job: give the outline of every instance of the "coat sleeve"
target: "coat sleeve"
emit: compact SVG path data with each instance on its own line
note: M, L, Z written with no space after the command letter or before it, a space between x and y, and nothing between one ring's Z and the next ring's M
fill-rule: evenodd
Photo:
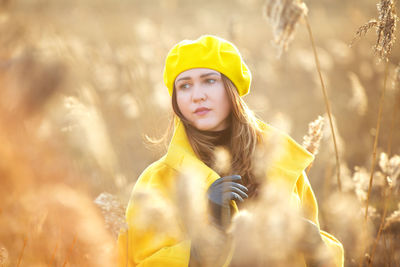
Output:
M318 213L318 207L317 202L309 181L304 171L303 171L296 183L295 192L299 199L301 203L302 209L304 213L306 218L314 222L319 228ZM327 246L331 252L334 258L335 266L339 267L343 267L344 263L344 253L342 244L332 235L320 229L320 232L322 239Z
M174 215L173 207L169 204L168 193L167 189L157 181L158 177L162 177L168 180L171 174L168 170L151 167L142 174L139 178L133 190L126 212L126 217L127 229L121 229L118 239L118 267L135 266L142 267L155 266L187 267L189 263L191 242L185 238Z

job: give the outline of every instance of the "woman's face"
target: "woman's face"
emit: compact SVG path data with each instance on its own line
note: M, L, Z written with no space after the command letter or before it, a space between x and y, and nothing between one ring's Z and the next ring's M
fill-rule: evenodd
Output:
M228 124L228 118L231 111L231 105L222 80L221 78L221 74L217 71L205 68L195 68L180 73L175 80L176 98L179 109L185 118L194 126L199 130L214 131L218 131L227 128Z

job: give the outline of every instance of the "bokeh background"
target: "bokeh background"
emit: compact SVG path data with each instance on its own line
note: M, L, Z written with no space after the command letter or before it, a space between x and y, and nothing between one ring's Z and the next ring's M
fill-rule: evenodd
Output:
M169 49L182 39L195 39L204 34L218 35L236 44L253 74L251 93L244 99L258 116L270 124L287 132L301 144L309 123L319 116L327 117L310 41L305 24L301 21L287 50L278 58L278 51L274 45L272 29L263 15L264 0L199 0L79 0L60 1L1 0L0 4L0 82L1 128L4 133L0 146L23 156L30 155L26 163L29 169L50 166L54 158L64 163L45 182L71 186L72 190L78 188L87 199L94 199L102 192L111 192L125 206L138 175L151 163L165 153L165 146L152 146L145 142L144 136L160 137L166 132L171 116L170 98L162 79L164 60ZM354 192L354 170L370 170L380 94L384 78L384 63L379 61L372 51L377 36L373 30L350 46L358 27L378 16L375 0L351 0L345 1L307 0L308 14L316 43L336 127L341 165L341 174L344 191ZM334 150L327 119L319 152L308 175L320 206L321 227L344 240L347 232L340 232L331 220L332 210L328 205L337 191ZM377 153L387 152L393 111L400 108L395 96L400 89L395 80L395 67L399 63L400 51L395 43L390 59L388 79ZM400 115L395 119L392 137L391 155L400 154ZM23 233L18 244L3 241L9 262L16 263L20 254L11 252L10 247L25 247ZM345 244L347 265L356 264L358 255L351 254L351 240ZM7 168L17 168L18 157L0 159ZM382 213L382 199L378 192L372 206ZM7 228L2 228L4 239L13 237ZM390 203L389 214L397 208L397 202ZM374 223L372 236L376 235L379 218ZM343 227L354 224L349 216ZM30 183L39 183L35 175Z

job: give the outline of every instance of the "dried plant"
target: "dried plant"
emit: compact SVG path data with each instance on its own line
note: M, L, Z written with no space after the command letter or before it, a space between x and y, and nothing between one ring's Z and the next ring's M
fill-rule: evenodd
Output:
M328 227L330 232L335 233L335 236L340 240L344 247L345 253L345 266L353 266L356 259L362 255L365 250L365 247L369 245L372 240L373 225L371 221L368 221L366 227L366 231L361 231L360 226L364 224L362 204L352 192L340 192L342 193L335 192L328 197L322 204L321 207L324 211L324 224Z
M398 64L395 69L394 73L394 77L392 86L394 90L399 91L400 85L400 64Z
M39 125L43 121L45 107L56 102L54 98L62 87L64 74L60 65L40 60L35 57L24 54L10 60L11 64L1 69L0 78L2 85L0 92L0 159L0 203L0 228L4 230L0 232L0 250L2 266L29 266L60 265L89 266L111 266L115 261L115 242L108 233L87 191L82 189L84 182L80 174L76 172L67 156L61 151L50 145L50 140L41 140L37 135ZM53 135L54 139L60 137Z
M7 249L4 246L0 245L0 266L7 266L8 264L8 259L9 261L8 257L9 258Z
M261 197L256 201L248 204L246 210L240 212L233 218L233 228L232 232L236 242L235 252L232 261L233 266L297 266L299 262L296 256L299 250L299 245L304 230L299 220L300 215L289 202L289 199L281 187L269 184L261 189Z
M178 225L176 223L176 212L174 208L174 203L168 200L158 191L154 189L146 188L136 190L132 196L131 201L136 204L136 207L139 207L138 216L135 216L135 227L140 231L146 231L147 229L151 229L157 232L168 232L175 236L179 233ZM127 222L129 225L133 222Z
M377 41L375 45L375 51L379 56L382 59L388 60L388 56L390 55L393 45L395 41L395 37L394 33L396 29L396 25L398 19L396 11L395 2L394 0L382 0L377 6L379 14L379 25L377 31L378 36Z
M386 221L384 227L385 230L390 227L394 225L395 224L399 225L400 221L400 203L398 206L398 209L394 211L391 215L386 218Z
M358 29L356 33L355 38L352 43L355 41L357 37L359 37L363 36L372 28L378 27L379 22L375 19L371 19L370 21L363 25Z
M395 184L398 179L400 175L400 156L396 155L393 156L389 159L388 155L385 153L381 153L379 163L379 165L381 169L387 177L389 177Z
M386 62L385 67L384 82L383 87L380 98L379 105L378 116L376 130L375 138L373 148L372 158L371 165L370 178L367 197L365 209L365 220L369 219L368 218L368 211L369 201L373 183L374 173L376 162L376 158L380 129L382 114L384 103L385 94L387 79L388 72L389 66L388 62Z
M384 179L385 186L382 191L384 191L382 193L384 198L383 203L383 213L382 213L380 222L377 235L374 242L370 255L369 266L371 265L374 259L375 253L382 233L385 228L385 222L389 204L390 199L392 194L393 182L391 178L394 174L389 165L389 161L387 156L385 153L381 153L380 161L379 164L383 172L384 173L380 176L386 177L386 179Z
M310 25L307 18L307 14L308 10L306 5L300 0L266 0L264 8L264 15L272 25L274 30L275 41L278 45L279 49L278 55L281 55L282 51L287 49L289 43L294 35L294 31L297 26L300 19L304 17L312 46L316 65L320 81L326 108L331 128L333 141L335 150L338 188L341 192L340 167L339 155L336 143L335 132L333 128L331 110L325 86L322 76L319 60Z
M229 152L226 148L219 146L215 148L214 153L214 159L215 157L214 165L213 169L218 173L222 175L230 173L231 167L231 156Z
M309 123L308 134L303 137L303 145L308 151L314 155L317 155L319 150L320 142L322 138L323 132L322 130L324 125L324 119L322 116L318 116L316 120Z
M19 58L12 60L7 71L8 73L6 81L7 85L4 89L3 96L0 102L10 112L25 117L33 115L35 111L37 111L41 109L45 103L55 92L60 90L66 75L66 68L60 63L54 62L44 64L38 59L30 53L28 52ZM24 80L20 78L24 76Z
M365 209L365 220L367 221L369 212L368 212L370 196L372 189L376 157L376 153L378 142L382 112L384 101L389 66L388 62L388 58L392 50L392 47L395 41L395 35L394 35L398 18L396 13L395 2L392 0L381 0L377 5L379 16L377 21L372 20L358 30L352 44L358 38L372 28L376 28L377 34L377 40L374 49L380 60L386 61L385 67L384 82L380 98L378 116L377 124L372 156L370 177L368 190ZM391 142L389 139L389 148ZM362 259L359 264L362 265ZM372 263L372 258L370 263Z
M285 145L285 141L282 135L277 131L273 130L268 136L264 134L263 142L257 145L257 146L252 159L253 165L253 172L255 180L254 182L260 185L265 183L265 177L267 177L268 170L273 166L273 162L276 162L284 152L283 146Z
M349 106L357 111L358 115L363 116L365 115L368 107L368 99L365 90L364 86L362 85L360 80L356 74L352 72L349 72L348 75L352 85L352 89L353 95L349 102Z
M398 64L395 69L394 74L392 85L392 87L395 93L394 100L394 105L392 109L392 114L390 130L389 135L389 139L387 147L387 152L390 157L391 153L393 136L393 135L395 124L396 119L400 104L400 64Z
M81 153L90 152L87 156L93 158L103 170L111 174L115 172L117 168L117 161L113 146L110 139L106 124L97 103L98 100L97 95L94 89L89 87L83 87L80 92L81 97L76 97L70 96L64 98L64 105L66 110L65 121L63 129L72 145L76 146L76 149L81 151Z
M364 25L360 27L356 33L355 37L352 42L352 45L356 39L367 33L370 29L375 28L377 33L377 39L376 43L374 47L375 52L381 60L387 61L390 54L396 38L395 37L396 23L397 25L398 17L396 12L395 1L393 0L382 0L377 4L378 14L379 12L378 20L373 19Z
M47 264L50 260L55 264L67 262L73 265L98 266L109 266L114 260L114 242L106 231L103 223L89 197L84 191L63 184L63 178L72 179L70 171L64 170L56 156L52 156L45 152L36 144L23 151L18 144L14 144L12 139L5 139L4 135L0 137L0 142L8 141L9 146L1 146L0 153L2 159L7 161L7 167L0 165L1 181L1 191L2 213L0 219L0 227L7 230L0 233L0 239L9 252L9 261L11 265L17 266L17 261L24 265L36 265ZM31 159L32 155L28 151L41 159L41 165ZM52 171L49 167L57 169L57 175Z
M209 216L205 191L206 187L203 178L197 175L197 172L187 168L178 178L176 186L174 203L176 211L175 212L182 223L186 234L191 240L192 248L192 252L195 253L197 258L201 259L201 266L209 267L214 266L219 266L223 264L231 247L230 237L215 225L213 221Z
M107 250L98 250L98 243L109 245L115 243L91 198L75 187L91 178L102 186L115 176L116 155L122 159L130 184L118 192L118 197L127 198L137 173L154 157L142 148L138 132L149 131L151 118L160 117L156 110L167 108L170 100L159 74L166 51L180 36L201 34L190 25L183 27L177 24L186 14L180 14L173 23L167 16L190 6L190 1L173 1L152 7L152 12L141 12L144 3L126 4L123 9L111 0L98 2L89 1L71 2L77 12L67 13L55 2L40 4L5 0L0 5L0 85L0 198L2 202L0 209L0 266L38 266L111 266L114 262ZM329 165L310 179L318 199L322 226L342 242L345 248L345 266L354 266L363 244L368 245L377 230L361 231L362 219L359 214L362 209L349 175L343 171L343 194L326 193L327 199L321 198L317 180L322 173L329 177L334 170L329 164L333 150L328 150L322 166ZM392 156L390 148L397 154L397 132L393 130L393 141L380 137L384 144L388 141L387 157L379 154L381 170L375 172L368 217L380 216L388 226L382 232L382 240L378 243L373 266L394 266L400 262L397 211L399 179L392 179L396 172L387 171ZM244 35L247 23L258 23L253 12L242 12L235 24L235 37L240 46L250 48L244 55L256 66L262 65L274 70L270 80L272 84L286 78L292 67L282 71L280 64L273 64L258 53L253 53L255 47L263 47L266 39L260 37L266 28L255 27ZM302 16L295 22L302 10L298 7L283 9L290 1L268 1L263 11L275 14L274 34L281 53L290 45ZM329 21L324 18L326 3L319 3L313 14L321 41L320 46L328 48L336 41L342 42L349 33L349 25L339 21L334 12L329 12ZM364 143L352 142L355 132L360 142L370 137L368 124L354 125L348 120L341 120L341 129L355 128L342 133L346 144L346 152L340 151L349 165L360 162L368 147ZM371 82L377 74L360 47L360 51L347 53L346 65L341 65L329 72L333 88L343 85L336 81L343 80L337 69L350 70L357 65ZM391 46L389 36L396 29L390 26L390 13L384 5L379 9L386 9L387 26L373 19L358 30L361 37L373 28L381 32L376 45L376 55L385 54L384 50L390 50L396 59L399 51ZM48 147L34 140L35 133L43 130L51 132L43 142L75 149L74 164L65 168L55 163L66 151L46 154ZM282 233L281 228L263 241L258 235L255 226L266 227L256 221L257 216L241 211L241 223L261 244L267 240L273 240ZM50 103L46 100L64 87L68 89L67 97L72 96L76 108L83 108L75 114L56 101ZM269 253L243 232L242 240L250 240L241 246L243 258L234 260L252 262L245 252L255 246L259 250L248 254L262 260L261 253ZM361 8L368 5L365 1L357 0L356 5L340 4L340 14L350 14L353 23L366 14ZM111 143L104 146L99 136L87 143L86 128L90 128L93 111L103 125L93 127L90 134L109 136L104 140ZM219 8L199 13L211 25L223 25ZM356 112L364 113L364 106L356 80L350 77L354 91L351 103L357 106ZM226 6L228 12L234 13L238 3L246 5L246 10L258 12L260 1L242 1ZM259 178L265 177L264 168L270 161L261 157L265 152L259 149L255 163ZM187 222L196 222L198 203L186 202ZM386 186L394 193L388 201L388 217L382 216L383 200L382 194ZM364 167L360 178L358 190L359 199L365 199L367 180ZM257 91L252 97L262 103L259 115L267 117L263 110L274 112L274 104L269 111L264 105L265 92ZM70 174L76 164L85 167L85 175ZM268 77L261 67L253 70L255 77ZM96 102L90 102L82 92L88 87ZM348 100L335 89L335 99L341 103ZM394 115L400 105L400 94L398 90L393 111ZM326 29L339 34L333 40L323 33ZM308 80L305 74L295 84L307 86ZM162 217L162 206L148 214ZM77 236L75 230L83 227L92 230ZM299 101L311 101L309 94L301 94ZM103 9L105 4L110 4L105 16L96 11ZM398 70L393 88L398 89L400 79ZM171 21L170 27L159 26L158 21ZM49 211L45 217L30 213L31 208L43 214ZM72 138L62 139L57 135L61 127L65 136ZM26 229L32 229L36 237L26 236ZM347 109L340 109L337 118L343 118ZM362 84L368 91L372 88L372 82ZM54 181L73 186L67 188L59 184L53 187ZM94 21L90 10L94 4L96 8ZM317 111L319 105L310 105L307 109ZM395 130L398 119L393 115L392 124ZM35 117L42 121L32 125L30 120ZM299 42L300 47L308 46L302 38ZM304 114L299 112L293 116L294 121ZM204 228L198 224L190 233ZM337 8L337 2L331 2L328 7ZM188 185L188 193L194 195L192 186ZM331 134L324 132L324 138L332 138ZM173 216L162 220L175 222ZM165 6L169 12L157 12ZM150 196L146 205L153 207ZM275 260L281 255L279 250L277 255L271 255ZM101 192L96 189L90 195L97 195ZM269 208L275 203L264 201ZM295 53L305 56L300 48ZM222 155L220 159L223 163L228 158ZM265 222L270 225L272 218L266 218ZM19 194L11 197L12 189ZM137 12L133 18L131 6ZM268 56L270 51L263 51L262 55ZM72 220L57 220L56 216ZM378 220L374 219L367 222L376 224ZM262 215L262 204L257 215ZM206 240L204 244L217 245ZM154 13L161 16L153 20ZM203 233L214 234L211 230ZM91 164L93 159L99 164ZM41 188L45 184L50 187Z
M353 179L355 186L355 192L357 197L362 204L365 200L366 200L367 196L368 183L369 179L367 170L363 167L361 167L355 166L355 171L353 175Z
M308 151L314 155L317 155L319 148L321 139L322 139L323 132L322 130L324 122L324 118L320 116L318 116L317 120L313 121L314 122L309 123L308 134L303 137L303 145ZM307 167L306 174L308 175L312 165L312 163Z
M300 0L266 0L264 7L264 15L268 21L272 24L274 35L274 41L278 48L278 56L282 55L282 52L287 50L289 44L294 37L294 33L298 24L302 17L306 15L308 10L306 5Z
M96 198L94 202L100 209L106 224L107 228L116 239L121 229L126 229L127 227L125 220L125 209L117 197L107 192L103 192Z

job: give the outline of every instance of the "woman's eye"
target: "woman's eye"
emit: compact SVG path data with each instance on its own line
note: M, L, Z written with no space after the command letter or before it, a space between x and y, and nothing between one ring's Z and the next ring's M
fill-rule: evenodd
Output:
M189 88L190 85L188 83L184 83L184 84L179 85L179 89L185 89Z
M207 79L207 83L208 83L212 84L216 82L216 80L214 79Z

